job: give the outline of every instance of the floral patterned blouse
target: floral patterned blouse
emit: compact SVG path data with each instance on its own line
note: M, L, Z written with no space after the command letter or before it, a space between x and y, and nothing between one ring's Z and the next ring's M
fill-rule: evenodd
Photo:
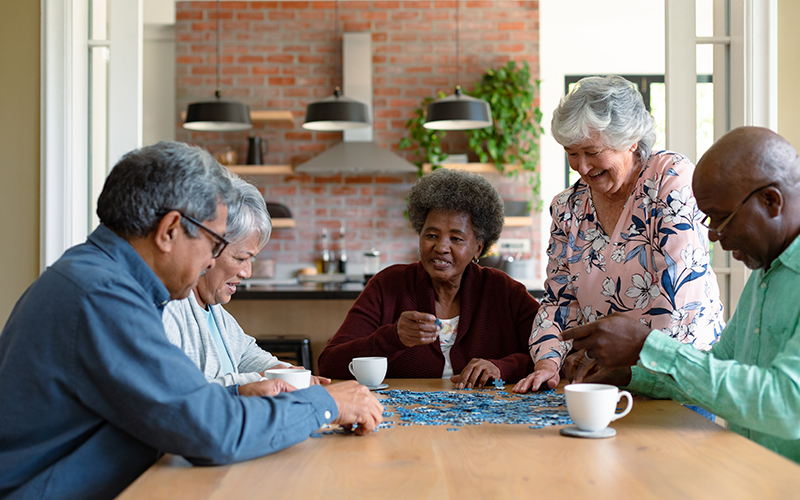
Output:
M616 227L610 234L601 226L596 214L588 186L582 179L554 198L550 210L553 221L549 246L545 294L533 325L529 349L533 360L560 357L562 363L571 347L571 342L560 341L560 332L616 311L636 318L643 323L700 350L707 350L718 338L724 326L717 282L709 261L707 230L699 222L702 218L691 189L694 166L685 156L668 151L662 151L651 155L639 175L633 192L625 206Z

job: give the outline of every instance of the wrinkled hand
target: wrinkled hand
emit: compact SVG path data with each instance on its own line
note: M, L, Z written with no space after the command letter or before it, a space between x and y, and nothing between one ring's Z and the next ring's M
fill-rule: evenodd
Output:
M586 370L582 368L574 374L574 378L570 379L572 383L595 383L608 384L618 386L625 386L629 385L632 377L632 372L630 367L612 368L603 368L593 363L594 369Z
M331 379L329 378L324 377L320 376L311 376L310 385L327 385L331 383Z
M556 387L560 381L559 368L558 362L552 358L539 360L535 365L534 372L518 382L511 390L515 393L524 393L530 390L535 391L544 388L552 389Z
M454 375L449 379L455 384L457 388L463 389L465 387L471 388L476 387L483 387L490 377L496 380L501 378L501 373L498 367L490 361L478 358L473 358L466 366L459 375Z
M648 327L636 320L617 313L614 313L587 324L563 331L561 335L563 340L573 340L573 346L576 350L585 349L590 357L597 361L598 365L604 368L613 368L628 367L636 364L639 358L639 354L650 331Z
M563 372L565 377L568 381L577 383L576 377L580 377L583 378L591 375L599 370L600 368L596 361L587 357L585 350L581 350L569 355L566 359L563 365Z
M239 388L239 396L275 396L283 392L292 392L296 390L295 387L280 379L271 379L240 385Z
M410 347L421 345L430 344L438 340L438 333L439 327L435 324L436 318L434 315L415 311L405 311L400 316L397 323L397 331L399 339L405 346Z
M338 416L332 423L351 429L353 424L358 424L355 434L364 435L375 430L382 420L383 406L367 387L355 381L348 381L330 385L326 388L337 404Z

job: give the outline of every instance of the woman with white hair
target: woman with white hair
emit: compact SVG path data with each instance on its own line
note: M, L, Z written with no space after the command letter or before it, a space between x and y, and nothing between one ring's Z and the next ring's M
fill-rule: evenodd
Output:
M256 345L255 339L245 334L236 321L222 306L230 301L238 283L250 276L252 260L269 240L272 226L264 199L256 188L232 173L228 172L236 197L234 202L229 205L225 238L229 243L216 260L214 267L205 271L187 299L170 302L164 309L163 321L169 341L183 350L205 375L207 380L226 386L239 385L238 394L243 395L274 395L279 392L280 380L261 381L264 370L272 368L290 368L290 364L281 361ZM330 383L328 378L312 377L311 384Z
M669 151L651 152L655 137L654 122L633 84L619 76L583 78L560 102L554 113L551 125L553 137L565 148L570 168L580 174L580 179L554 198L550 209L552 220L544 298L534 323L529 345L530 353L535 365L534 372L517 384L513 391L522 392L542 386L555 387L560 378L559 371L571 348L571 342L561 342L562 331L615 312L633 317L650 327L705 351L717 340L724 325L718 287L708 257L708 235L691 188L694 166L685 156ZM591 360L587 353L571 356L566 368L568 376L582 363L584 373Z

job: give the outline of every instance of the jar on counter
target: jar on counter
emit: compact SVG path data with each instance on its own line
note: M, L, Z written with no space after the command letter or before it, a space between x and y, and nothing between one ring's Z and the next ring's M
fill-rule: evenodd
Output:
M365 283L369 281L372 277L380 271L380 253L373 246L370 251L364 253L363 267L364 279Z

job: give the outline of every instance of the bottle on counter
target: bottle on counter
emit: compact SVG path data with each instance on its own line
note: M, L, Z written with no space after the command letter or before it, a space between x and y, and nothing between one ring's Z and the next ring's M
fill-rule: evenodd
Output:
M338 268L338 272L346 275L347 256L345 238L345 226L341 225L339 230L340 236L339 241L340 251L339 249Z
M329 247L329 242L327 229L323 227L322 234L322 250L319 269L319 272L323 274L327 273L332 272L331 265L332 256Z

